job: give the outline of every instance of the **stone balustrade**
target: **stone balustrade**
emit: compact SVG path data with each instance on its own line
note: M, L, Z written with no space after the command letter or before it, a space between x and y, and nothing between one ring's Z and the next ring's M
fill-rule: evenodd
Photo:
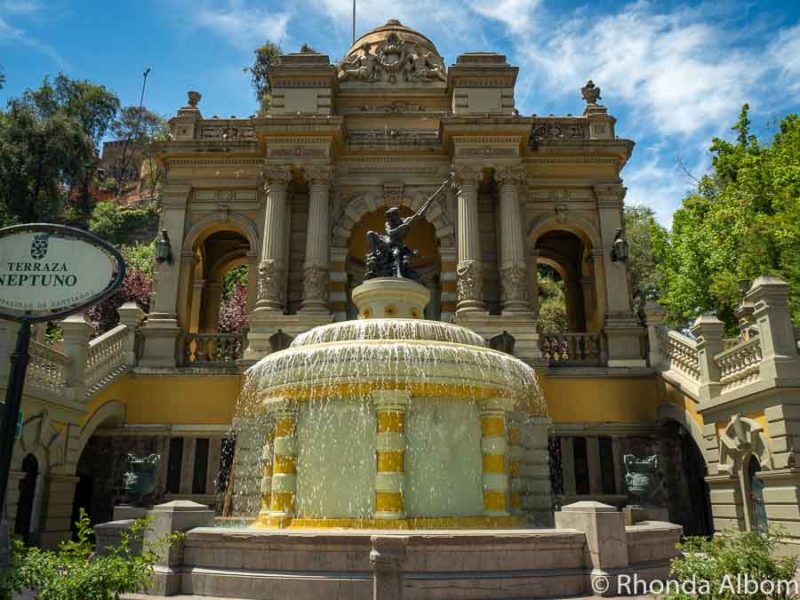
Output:
M27 369L26 382L26 390L42 391L59 396L64 396L67 391L66 387L67 377L70 361L70 357L43 344L32 340L30 344L29 353L30 357Z
M237 360L243 357L245 345L245 335L238 333L189 333L184 336L182 366L201 367L235 366Z
M721 392L723 393L759 380L760 366L762 358L761 342L758 336L729 348L714 357L720 371Z
M669 330L667 336L667 357L668 369L673 369L693 381L698 382L700 379L700 366L697 349L697 342L691 338L676 331Z
M601 333L575 333L547 334L539 334L539 348L544 359L548 361L550 365L599 366L603 364L605 351L603 344L603 338Z
M126 342L128 337L133 334L126 325L120 324L107 332L90 341L87 357L85 377L87 390L87 394L91 395L109 384L127 370L129 366L126 354Z

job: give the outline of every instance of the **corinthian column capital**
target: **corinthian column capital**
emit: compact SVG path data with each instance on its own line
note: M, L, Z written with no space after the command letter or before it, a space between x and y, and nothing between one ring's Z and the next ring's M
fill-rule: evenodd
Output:
M502 186L510 185L513 186L518 186L525 181L525 172L523 167L518 165L508 166L496 168L494 176L496 181Z
M454 184L460 188L466 185L470 185L477 186L482 178L482 171L481 167L472 165L455 165L452 169L454 180Z
M330 185L332 181L334 172L332 168L328 166L312 166L304 169L305 180L312 185Z
M261 175L264 180L264 185L266 189L273 185L288 185L292 175L290 166L286 165L266 165L262 168Z

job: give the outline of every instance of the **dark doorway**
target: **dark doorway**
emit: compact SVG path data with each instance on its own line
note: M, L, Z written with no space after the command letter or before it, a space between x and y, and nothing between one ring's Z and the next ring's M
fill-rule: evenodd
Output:
M24 457L22 464L22 471L24 475L19 484L19 498L14 531L20 537L27 546L31 541L31 530L33 510L35 503L36 491L36 487L38 476L38 461L34 455L29 454Z
M92 500L94 484L93 477L86 475L79 475L79 479L76 485L71 519L73 539L76 539L76 524L79 518L81 508L85 511L87 515L91 515Z
M761 469L757 456L751 455L748 461L747 472L748 477L749 499L748 505L751 514L752 530L763 535L768 532L768 523L763 494L764 485L762 480L757 476Z
M702 536L711 536L714 532L709 489L705 480L706 472L705 462L702 455L693 438L685 428L678 426L678 434L681 444L682 465L683 471L686 475L687 489L691 506L694 507L691 513L691 517L683 523L685 535Z

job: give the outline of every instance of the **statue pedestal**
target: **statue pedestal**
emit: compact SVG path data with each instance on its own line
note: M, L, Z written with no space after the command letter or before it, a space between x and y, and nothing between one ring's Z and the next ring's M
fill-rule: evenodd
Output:
M381 318L420 319L424 318L424 309L430 301L430 292L426 287L409 279L391 278L371 278L352 290L352 299L359 311L359 319Z

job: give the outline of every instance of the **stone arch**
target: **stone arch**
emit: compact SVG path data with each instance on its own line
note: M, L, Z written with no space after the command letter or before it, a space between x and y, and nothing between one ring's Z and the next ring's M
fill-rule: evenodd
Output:
M101 425L108 422L123 423L126 418L126 406L117 400L112 400L105 403L98 408L84 425L81 429L76 448L76 461L80 460L80 458L90 438Z
M529 221L527 229L527 236L531 248L535 247L537 240L544 234L550 231L560 230L570 232L582 239L593 249L602 248L602 240L599 232L594 223L582 216L575 214L571 214L565 219L561 216L553 214L542 214Z
M703 445L703 435L701 426L694 420L689 412L673 404L661 404L657 411L657 422L662 425L668 421L674 421L680 424L691 436L698 449L699 449L706 463L708 462Z
M39 469L41 473L46 473L52 468L63 464L65 460L65 435L66 429L60 431L55 428L46 412L43 412L29 419L23 423L22 435L15 443L13 457L12 470L20 470L24 455L33 454L39 462Z
M248 218L238 214L229 214L213 213L197 221L184 236L184 248L191 249L199 242L209 235L218 231L229 230L235 231L247 239L251 252L258 252L259 236L256 225Z
M366 215L385 205L385 200L369 192L355 197L347 203L332 229L332 247L346 248L354 226ZM455 247L455 229L447 214L446 208L439 198L435 198L424 217L433 226L441 247ZM407 195L403 195L400 205L415 211L424 202L427 197L424 191L416 191Z

